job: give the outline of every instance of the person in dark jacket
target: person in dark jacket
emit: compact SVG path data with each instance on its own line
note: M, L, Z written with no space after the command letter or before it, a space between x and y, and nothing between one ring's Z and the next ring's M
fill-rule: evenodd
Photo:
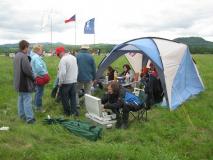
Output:
M35 120L32 108L32 92L33 92L35 88L34 83L34 78L31 66L27 55L29 44L26 40L23 40L19 42L19 47L20 51L16 53L14 60L14 84L15 88L19 95L18 98L18 113L20 118L24 120L28 123L33 123L36 121Z
M108 81L114 80L114 74L115 70L110 66L109 67L108 65L107 70Z
M147 94L146 103L147 107L149 108L153 105L157 103L158 103L162 102L163 98L164 95L163 90L160 79L158 79L154 76L151 74L150 74L145 86L145 93Z
M78 80L77 92L78 94L82 89L88 94L91 94L91 88L94 82L96 74L96 67L94 59L88 50L89 48L89 46L87 45L82 45L80 50L77 54L76 56L77 60L78 68L78 75L77 82ZM76 95L77 100L77 105L79 108L79 97L77 93L77 97Z
M101 99L102 104L104 105L104 109L108 109L112 110L112 112L116 114L116 120L117 120L116 124L116 128L124 128L124 129L128 127L128 123L129 113L131 110L135 110L131 107L133 106L127 105L124 102L125 92L126 94L126 92L124 88L122 88L117 81L112 81L108 84L107 88L107 92ZM122 110L122 115L121 113Z

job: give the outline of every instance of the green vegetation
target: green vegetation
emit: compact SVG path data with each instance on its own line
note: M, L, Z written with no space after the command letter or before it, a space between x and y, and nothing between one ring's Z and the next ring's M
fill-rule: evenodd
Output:
M200 37L181 37L183 38L178 38L174 39L175 41L186 44L189 46L191 53L196 53L205 54L210 53L208 54L213 54L213 42L207 41L204 39Z
M175 41L186 44L188 45L192 54L197 54L195 53L204 54L213 54L213 42L207 41L204 39L200 37L180 37L182 38L178 38L174 39ZM95 50L100 49L101 54L102 53L106 53L110 52L115 45L116 44L106 44L100 43L102 44L90 44L90 48L91 52L95 52ZM3 45L0 45L0 54L4 54L9 55L9 53L16 53L14 52L18 51L18 44L7 44ZM54 50L57 46L64 45L66 49L72 52L80 49L80 46L78 45L71 45L59 43L53 43L52 46ZM44 46L44 50L49 53L51 50L51 43L46 42L41 44ZM32 42L31 47L33 44Z
M62 117L62 106L50 98L50 94L55 76L57 71L57 67L59 59L55 57L49 57L45 58L50 74L52 78L51 83L46 86L43 102L47 113L36 113L36 124L32 125L27 125L17 117L17 94L13 88L13 70L12 59L0 56L0 89L1 93L0 98L0 126L10 126L10 131L0 131L0 160L9 160L13 159L20 160L48 160L87 159L121 160L125 159L132 160L140 159L151 160L193 160L198 159L207 160L212 159L213 155L213 105L212 101L213 93L213 76L212 72L213 64L213 55L194 55L197 65L206 88L205 92L189 100L176 110L171 112L167 109L159 107L155 107L148 112L148 121L140 123L136 121L132 122L127 130L109 129L104 129L102 139L96 142L92 142L69 133L60 126L47 126L42 124L42 120L47 117L48 114L55 117ZM115 62L112 66L117 66L121 69L122 64L126 63L125 57ZM80 119L86 120L84 117L85 109L82 109ZM96 57L97 64L103 57Z
M48 53L52 52L51 51L51 47L53 48L53 50L57 47L63 45L67 50L71 52L78 51L80 49L80 45L70 45L59 43L54 43L51 45L51 43L41 43L44 47L44 51ZM90 50L91 52L95 52L96 54L96 50L99 49L101 53L106 53L110 52L115 45L111 44L90 44ZM0 54L4 54L8 56L10 52L11 53L16 53L18 50L18 44L6 44L4 45L0 45ZM35 43L33 43L31 43L30 46L31 49L34 44Z

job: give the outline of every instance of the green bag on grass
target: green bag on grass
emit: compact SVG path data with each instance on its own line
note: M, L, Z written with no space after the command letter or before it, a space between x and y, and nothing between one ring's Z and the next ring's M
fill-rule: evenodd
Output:
M69 119L55 118L51 118L49 119L44 119L43 123L44 122L46 124L60 124L72 133L78 136L84 137L90 140L96 141L99 138L101 138L102 128L92 125L86 122L70 120Z

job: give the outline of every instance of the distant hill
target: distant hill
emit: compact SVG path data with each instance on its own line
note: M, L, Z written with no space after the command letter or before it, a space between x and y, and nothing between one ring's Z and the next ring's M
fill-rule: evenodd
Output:
M174 41L186 44L189 46L191 53L196 54L213 54L213 42L207 41L204 39L200 37L181 37L179 38L175 38ZM115 45L116 44L105 44L101 43L99 44L91 44L90 46L90 50L93 51L97 49L100 49L101 53L106 53L110 52ZM3 54L13 53L17 51L18 49L18 44L3 44L5 45L0 45L0 54L5 53ZM80 45L74 46L76 45L69 45L58 42L59 43L53 43L52 46L54 50L57 46L61 46L61 45L65 46L66 49L71 51L75 50L75 51L80 49ZM51 50L51 43L47 42L42 42L44 43L40 43L44 46L44 50L47 52L50 52ZM34 43L30 44L33 45Z
M207 41L204 39L200 37L182 37L174 39L174 41L186 44L189 46L191 52L193 53L197 53L201 54L208 53L213 54L213 42Z
M204 47L213 48L213 42L207 41L204 39L200 37L182 37L174 39L175 41L183 43L188 45L191 46Z
M93 53L94 50L100 49L101 54L102 53L106 53L110 52L115 45L116 44L105 44L99 43L101 44L90 44L90 49ZM3 44L5 45L0 45L0 54L4 53L2 54L14 53L18 51L18 44ZM52 47L54 51L56 47L59 46L63 45L67 50L71 51L75 51L80 49L80 45L69 45L58 42L56 43L54 43L53 42ZM39 43L43 45L44 49L46 52L50 52L51 50L51 43L47 42L42 42L44 43ZM36 43L31 43L30 46L32 46Z

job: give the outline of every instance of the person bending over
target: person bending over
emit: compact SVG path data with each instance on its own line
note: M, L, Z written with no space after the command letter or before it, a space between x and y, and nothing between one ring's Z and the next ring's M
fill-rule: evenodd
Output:
M130 108L126 105L125 105L124 101L125 91L123 87L122 89L122 85L121 87L118 82L114 81L113 81L109 83L107 87L107 92L101 99L102 104L104 105L104 109L108 109L112 110L112 112L116 114L116 120L117 120L116 124L116 128L124 128L124 129L128 127L128 120ZM122 115L121 113L120 111L122 111Z

